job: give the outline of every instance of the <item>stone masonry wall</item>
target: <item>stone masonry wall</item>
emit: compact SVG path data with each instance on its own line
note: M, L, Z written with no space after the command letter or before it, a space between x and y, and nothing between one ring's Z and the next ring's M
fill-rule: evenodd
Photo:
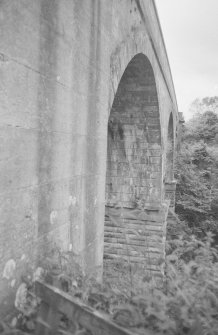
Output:
M144 269L144 275L148 274L152 276L160 277L164 275L165 242L166 238L166 222L168 210L168 204L162 206L151 206L141 209L130 209L106 207L105 218L104 254L104 260L105 272L111 275L110 268L115 268L117 264L122 263L121 264L125 263L135 267L136 271L140 269Z
M33 271L37 264L37 257L47 245L47 240L52 240L65 250L71 250L77 255L84 270L89 271L96 267L102 268L103 258L106 169L108 133L108 121L115 96L119 96L118 87L125 70L132 59L137 55L142 54L148 59L154 75L150 80L150 87L145 88L145 98L151 97L155 102L147 105L145 113L147 118L151 118L150 131L154 122L157 131L156 105L158 100L160 126L154 148L151 141L146 149L141 146L133 152L132 143L133 124L129 125L131 112L124 103L127 117L124 130L129 139L127 153L136 161L143 151L144 157L140 158L141 171L147 174L148 170L158 178L143 178L147 186L135 183L136 189L127 184L126 173L122 182L122 186L136 196L142 192L148 201L158 199L161 205L164 198L163 171L166 160L166 149L169 113L173 111L174 135L177 118L176 100L167 56L153 0L71 0L1 0L0 5L0 116L1 151L0 166L0 273L4 274L5 264L14 264L10 276L0 276L0 303L4 312L9 304L7 299L8 293L12 293L12 301L20 282L22 269L28 264ZM124 87L129 100L137 98L137 83L130 82ZM131 177L139 173L140 169L131 168ZM117 157L121 154L117 148L111 157ZM113 178L114 190L117 190L116 182ZM129 109L140 107L136 104ZM157 158L152 150L157 150ZM132 201L132 197L127 197L127 201ZM140 134L139 127L135 138ZM156 84L154 91L153 79Z

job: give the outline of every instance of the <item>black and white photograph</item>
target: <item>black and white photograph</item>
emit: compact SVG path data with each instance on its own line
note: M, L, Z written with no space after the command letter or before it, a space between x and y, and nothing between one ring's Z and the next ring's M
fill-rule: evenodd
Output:
M0 335L218 335L218 0L0 0Z

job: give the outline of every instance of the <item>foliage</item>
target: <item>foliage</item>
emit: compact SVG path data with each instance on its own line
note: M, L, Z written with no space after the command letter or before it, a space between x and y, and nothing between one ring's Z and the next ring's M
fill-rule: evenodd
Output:
M186 128L186 132L185 136L186 140L193 140L197 141L202 140L207 143L211 141L217 143L218 125L218 114L215 113L211 111L207 111L202 114L198 114L193 117L188 123Z
M200 115L206 112L207 111L211 111L218 114L218 96L213 96L215 97L206 97L201 99L199 98L195 99L192 103L190 107L189 111L192 116Z
M212 247L212 242L213 242L211 234L207 234L204 242L203 242L195 237L186 235L177 240L171 241L171 245L177 243L172 254L168 256L167 268L167 295L171 302L172 312L177 321L177 327L179 328L180 321L183 328L189 328L198 321L204 331L204 334L217 334L218 324L218 262L217 264L218 254L216 249Z
M218 137L218 115L213 112L209 111L196 115L193 119L188 122L184 128L183 135L183 140L176 166L176 171L175 176L178 181L176 195L176 211L179 215L181 219L186 221L194 234L204 237L207 231L211 231L218 235L217 221L218 185L218 156L214 153L218 152L217 135Z
M212 234L207 234L204 242L189 234L184 233L176 238L168 241L167 246L168 254L166 262L166 279L161 286L156 284L152 277L147 275L139 268L132 271L127 271L127 267L120 263L115 269L111 269L114 280L105 277L103 283L96 282L94 273L88 276L83 274L75 256L72 252L63 252L54 244L50 244L47 255L41 259L37 269L28 284L29 292L28 297L32 297L31 305L27 299L27 305L35 306L35 313L37 309L34 292L34 281L39 278L62 289L95 309L105 312L119 325L130 328L135 333L144 334L146 328L146 333L150 334L185 335L213 335L217 334L218 322L218 253L212 246ZM35 317L31 310L32 319L24 309L23 317L20 313L18 327L26 331L28 324L34 325ZM134 281L132 275L139 279ZM133 282L139 284L133 286ZM121 277L121 281L116 279Z
M134 275L121 265L115 269L114 278L123 277L126 273L126 280L123 286L116 284L116 280L113 281L105 279L103 283L99 283L91 276L82 276L81 272L78 274L74 273L72 278L68 278L65 271L69 274L71 266L71 263L62 268L63 272L59 274L60 281L60 285L63 285L63 277L70 281L67 291L72 295L82 300L88 305L97 309L105 312L110 315L112 319L120 325L127 327L140 334L144 334L145 329L152 334L170 334L174 335L193 334L194 330L198 329L198 335L204 334L213 335L217 334L218 324L218 254L216 249L212 247L212 237L209 233L204 241L198 240L196 237L185 234L177 239L172 240L168 242L169 255L167 257L166 276L166 280L161 287L157 287L151 277L144 276L143 281L139 280L137 286L132 286L133 281L128 277ZM60 258L58 256L56 269L59 267ZM142 274L139 268L138 275L141 280ZM65 258L65 253L60 253L61 257Z

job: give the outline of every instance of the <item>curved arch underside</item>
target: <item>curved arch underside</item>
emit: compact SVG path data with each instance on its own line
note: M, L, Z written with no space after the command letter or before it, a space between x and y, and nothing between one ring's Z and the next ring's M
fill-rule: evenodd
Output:
M137 202L142 202L146 204L153 203L158 203L161 199L161 136L159 112L158 98L154 74L150 62L146 56L142 54L138 54L129 63L120 81L111 110L110 117L108 123L108 142L106 192L106 205L112 206L116 205L131 208L136 206Z

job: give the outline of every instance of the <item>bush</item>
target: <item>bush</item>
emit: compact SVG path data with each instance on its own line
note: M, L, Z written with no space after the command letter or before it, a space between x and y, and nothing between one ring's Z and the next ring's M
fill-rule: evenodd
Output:
M33 297L30 305L28 301L22 317L19 311L19 317L22 322L21 328L26 330L31 322L34 327L35 313L26 313L28 306L33 306L36 299L34 295L34 281L39 276L47 282L60 288L89 305L110 315L111 319L120 325L131 329L136 333L142 334L146 333L150 334L185 335L213 335L217 334L218 324L218 252L212 245L213 240L211 234L207 234L204 242L189 234L181 234L167 242L168 255L166 259L165 278L161 286L157 286L153 277L147 276L139 269L133 273L133 271L127 271L126 267L121 264L112 270L115 278L122 278L123 282L119 281L113 281L105 279L103 283L97 282L93 276L84 276L75 260L75 255L63 252L55 246L50 248L50 254L43 259L43 263L34 274L32 280L32 285L29 285L30 291L29 297ZM131 284L136 281L138 275L138 286ZM134 280L130 277L134 275Z
M71 295L81 299L87 304L97 309L108 313L114 321L123 326L128 327L140 334L144 334L145 330L155 334L180 335L186 334L211 335L217 334L218 324L218 250L212 247L212 234L208 234L203 242L194 236L186 234L180 234L178 238L168 241L168 255L166 259L166 276L164 281L162 287L158 287L152 277L143 276L140 269L138 269L139 282L138 286L132 286L133 279L129 278L134 272L128 271L121 265L115 269L114 277L120 277L124 280L123 284L105 280L103 284L97 283L92 276L82 276L81 271L77 274L74 272L69 278L71 262L62 269L63 272L59 274L60 281L63 285L63 279L70 280L68 291ZM63 254L65 260L67 256ZM136 271L133 276L137 276Z

